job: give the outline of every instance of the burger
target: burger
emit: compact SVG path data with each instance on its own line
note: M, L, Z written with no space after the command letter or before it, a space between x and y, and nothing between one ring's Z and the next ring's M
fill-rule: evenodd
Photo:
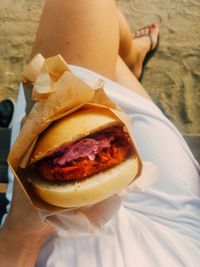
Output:
M123 122L113 113L106 109L90 108L77 111L70 115L60 119L50 124L39 136L29 161L29 168L33 174L30 179L32 187L37 195L46 202L52 205L65 208L78 207L95 204L119 192L125 187L130 184L140 171L140 162L128 132Z

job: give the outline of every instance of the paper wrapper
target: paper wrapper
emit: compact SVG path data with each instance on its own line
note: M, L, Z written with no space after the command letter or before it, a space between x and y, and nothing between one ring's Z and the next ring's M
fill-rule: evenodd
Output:
M131 129L130 119L120 108L107 97L102 87L102 81L87 81L94 85L91 86L74 75L63 59L60 55L51 58L45 59L40 55L37 55L29 64L22 73L22 78L25 94L29 98L32 94L32 100L28 102L27 111L30 112L12 149L8 158L8 162L15 176L32 205L38 210L42 220L60 229L67 231L67 234L72 235L91 233L101 228L101 226L111 219L120 207L122 196L127 193L130 188L136 187L142 190L146 189L157 177L156 169L153 168L144 175L140 176L142 171L142 163L135 144ZM49 126L52 122L75 112L81 109L87 109L92 107L98 109L105 109L115 114L124 124L131 138L133 148L139 161L139 170L137 176L133 178L133 182L117 194L101 202L91 206L67 209L53 206L41 200L33 191L27 178L30 174L26 169L37 138L41 132Z

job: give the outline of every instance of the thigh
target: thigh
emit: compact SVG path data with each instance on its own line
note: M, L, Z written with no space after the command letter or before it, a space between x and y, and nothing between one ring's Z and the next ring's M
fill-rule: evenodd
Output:
M88 68L106 76L110 78L114 77L116 63L119 46L119 38L118 15L116 6L114 0L86 0L82 1L60 0L47 0L44 7L38 31L32 53L32 57L37 53L41 53L45 57L61 54L68 63Z

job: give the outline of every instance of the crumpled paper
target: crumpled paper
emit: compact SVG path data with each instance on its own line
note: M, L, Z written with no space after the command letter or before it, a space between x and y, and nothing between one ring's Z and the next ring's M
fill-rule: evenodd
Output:
M64 59L59 55L51 58L45 59L39 54L31 61L22 73L22 80L27 101L27 108L26 110L29 114L11 151L8 158L8 162L16 178L33 206L38 209L42 221L54 226L56 229L63 230L70 236L97 232L105 223L111 219L120 207L123 197L127 194L129 190L137 189L142 191L147 189L158 177L158 171L156 167L145 163L142 170L142 164L131 130L131 125L129 117L114 103L109 99L103 90L103 81L94 79L93 81L83 81L73 74ZM28 174L25 170L27 166L36 141L38 136L49 124L58 119L68 115L82 108L86 108L92 105L101 108L105 108L110 110L124 122L131 137L134 149L139 161L140 166L137 177L133 177L133 182L120 192L105 200L90 206L67 209L56 207L43 202L34 193L27 178Z

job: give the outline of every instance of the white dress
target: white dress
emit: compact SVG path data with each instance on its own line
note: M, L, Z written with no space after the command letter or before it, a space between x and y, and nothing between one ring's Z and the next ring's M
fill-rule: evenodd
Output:
M179 266L196 267L200 266L200 189L199 166L182 137L172 124L153 103L139 96L133 92L95 73L79 67L72 66L73 72L86 81L98 77L105 81L105 90L108 96L125 110L131 117L133 121L133 130L142 160L150 161L158 166L160 171L160 179L144 193L134 190L126 196L118 213L103 228L100 232L94 235L89 235L70 238L63 236L61 232L49 237L44 244L37 261L36 267L85 267L89 266L96 267L130 267L134 266L141 267L174 267ZM13 128L12 143L18 133L20 120L24 109L24 98L22 90L20 90L18 108L15 121L19 121ZM12 183L10 183L7 194L9 200L11 197ZM10 181L12 177L10 172Z

